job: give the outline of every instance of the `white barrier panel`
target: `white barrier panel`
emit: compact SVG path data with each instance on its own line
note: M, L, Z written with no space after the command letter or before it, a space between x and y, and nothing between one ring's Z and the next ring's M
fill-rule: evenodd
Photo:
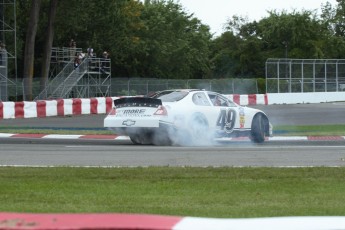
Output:
M15 103L13 102L3 102L3 118L6 119L10 119L15 118Z
M318 92L314 93L271 93L267 94L268 102L269 105L276 104L295 104L316 103L323 103L330 102L345 101L345 92Z
M266 105L266 100L265 97L266 99L266 94L257 94L257 104L260 105Z
M67 115L73 115L73 99L64 99L63 102L64 100L64 105L63 109L65 117Z
M90 114L91 108L91 100L89 99L81 99L81 113L84 114Z
M55 100L51 100L53 101L46 101L46 115L47 117L52 116L57 116L58 112L57 111L57 101Z
M37 109L36 104L37 106L36 102L31 102L25 101L24 104L24 118L32 118L37 117Z
M105 114L106 112L106 98L104 97L99 97L101 98L97 98L97 104L98 102L97 109L97 114Z
M249 105L249 102L248 95L240 95L240 103L238 104L243 105Z

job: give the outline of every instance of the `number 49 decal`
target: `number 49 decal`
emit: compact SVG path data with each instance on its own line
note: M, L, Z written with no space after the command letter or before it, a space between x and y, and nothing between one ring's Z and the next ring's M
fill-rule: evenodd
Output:
M235 125L236 119L236 111L233 109L221 109L220 113L217 120L217 126L220 126L221 130L223 130L227 133L232 133Z

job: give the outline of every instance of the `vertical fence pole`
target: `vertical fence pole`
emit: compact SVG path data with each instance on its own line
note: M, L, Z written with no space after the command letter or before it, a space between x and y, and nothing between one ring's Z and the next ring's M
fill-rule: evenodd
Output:
M327 92L327 60L325 63L325 69L324 78L325 88L325 92Z
M130 94L130 79L128 79L127 84L127 96L131 95Z
M301 68L301 75L302 79L301 84L301 91L303 94L304 90L304 62L302 59Z
M277 93L280 93L280 60L278 60L277 65Z
M292 65L291 60L287 63L289 63L289 91L291 94L292 90L292 75L291 71L292 69Z
M266 81L265 88L267 94L268 92L268 64L266 60L265 67L265 83Z
M315 68L315 59L313 62L313 92L316 92L316 87L315 84L316 86L315 71L316 71Z
M338 81L338 61L340 60L337 60L336 63L336 92L338 92L339 87L338 86L339 82Z

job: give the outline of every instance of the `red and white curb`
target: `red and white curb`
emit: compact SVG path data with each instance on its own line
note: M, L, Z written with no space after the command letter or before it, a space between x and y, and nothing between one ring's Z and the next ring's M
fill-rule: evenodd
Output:
M210 218L186 217L156 215L134 214L36 214L14 213L0 213L0 229L13 229L20 230L24 229L41 230L64 230L69 229L78 230L85 229L92 230L96 229L101 230L121 230L125 229L129 230L133 229L140 230L189 230L193 229L204 230L225 230L234 229L238 230L257 229L274 230L272 229L288 230L292 229L297 230L311 230L345 229L345 217L339 216L325 216L303 217L282 217L260 218L248 218L232 219Z
M113 140L130 140L128 136L112 135L76 135L54 134L22 134L4 133L0 133L0 138L31 138L54 139L82 139ZM266 138L266 141L345 141L345 136L278 136L276 137L270 137ZM247 137L242 137L240 138L217 138L216 141L230 141L239 142L243 141L244 142L251 140Z
M55 134L20 134L4 133L0 133L0 138L33 138L52 139L90 139L109 140L129 140L129 136L109 135L75 135Z

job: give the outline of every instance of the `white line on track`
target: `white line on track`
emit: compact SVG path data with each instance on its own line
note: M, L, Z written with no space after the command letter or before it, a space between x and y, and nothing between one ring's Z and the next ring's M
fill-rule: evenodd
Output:
M41 138L48 139L77 139L81 137L82 136L84 135L66 135L54 134L50 134L46 136L44 136Z

